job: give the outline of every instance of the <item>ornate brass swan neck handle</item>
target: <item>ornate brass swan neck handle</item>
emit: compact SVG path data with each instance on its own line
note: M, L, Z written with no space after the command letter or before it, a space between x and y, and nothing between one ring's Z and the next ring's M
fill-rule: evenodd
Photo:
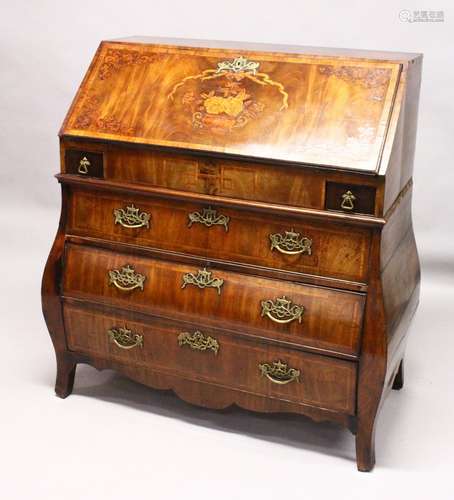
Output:
M135 272L134 268L130 265L126 265L119 270L117 269L109 270L108 273L109 281L109 285L113 285L120 290L125 291L130 291L138 288L143 291L144 287L144 283L146 279L146 276Z
M115 344L118 347L122 349L131 349L135 347L143 347L143 336L135 333L125 327L117 328L113 327L107 331L109 340Z
M219 349L219 345L218 341L214 338L210 336L205 336L201 331L196 331L192 334L188 332L183 332L178 335L178 342L180 347L187 345L193 350L204 351L212 351L216 356Z
M225 231L228 232L228 226L230 219L230 217L220 214L214 209L210 207L206 208L203 208L201 212L197 211L188 214L189 224L188 222L188 227L190 227L195 223L199 223L209 228L213 226L218 225L224 226Z
M124 208L117 208L113 210L114 218L114 224L119 224L126 228L138 228L142 227L149 228L150 224L151 214L145 212L141 212L133 204Z
M284 296L273 300L265 300L261 302L262 311L261 312L261 317L266 316L276 323L285 324L297 319L299 323L301 323L304 311L304 307L301 305L295 304Z
M304 254L311 255L312 251L312 240L291 229L290 231L285 231L285 234L276 233L269 236L271 244L270 248L272 252L274 249L278 250L281 254L291 255Z
M266 376L270 381L276 384L284 385L289 383L295 381L299 382L300 370L292 368L289 368L287 364L282 362L281 360L277 360L271 364L267 363L263 363L258 365L260 372L262 376Z
M193 285L198 287L202 289L210 287L216 288L219 296L221 293L221 288L224 284L224 280L212 276L212 271L207 271L206 267L201 270L198 270L197 274L191 273L187 273L183 275L183 282L181 286L184 289L188 285Z
M356 200L356 196L349 190L342 194L342 197L341 208L345 210L353 210L354 208L354 201Z

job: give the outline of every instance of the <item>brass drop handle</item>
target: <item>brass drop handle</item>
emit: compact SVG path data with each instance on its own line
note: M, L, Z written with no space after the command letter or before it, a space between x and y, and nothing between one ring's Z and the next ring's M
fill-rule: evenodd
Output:
M300 370L288 367L288 365L280 360L270 363L263 363L258 365L259 370L262 376L266 376L270 381L276 384L283 385L287 384L293 381L299 382Z
M182 278L182 283L181 288L184 289L188 285L193 285L201 289L207 288L211 287L217 289L218 295L222 294L221 293L221 288L224 284L224 280L213 276L211 271L207 271L207 268L202 268L204 269L198 270L197 274L191 273L185 273Z
M197 211L188 214L189 223L188 224L189 229L194 223L199 223L209 228L213 226L218 225L224 226L225 231L228 232L228 226L230 219L230 217L220 214L214 209L209 207L207 208L203 208L201 212Z
M143 347L143 336L138 334L134 333L126 327L117 328L113 327L107 331L109 340L113 343L118 347L125 350L131 349L135 347Z
M340 205L342 209L350 211L354 209L354 201L356 200L356 196L349 190L342 194L342 200L341 205Z
M133 267L128 264L120 269L113 269L108 271L109 285L114 285L118 289L122 291L131 291L137 288L143 291L144 287L144 283L147 277L139 273L136 273Z
M289 323L296 320L301 323L305 308L301 305L295 304L284 296L283 296L274 300L268 299L261 302L262 311L261 312L261 317L266 316L274 322L276 323L283 324Z
M187 345L193 350L204 351L212 351L216 356L219 349L219 345L218 341L214 338L210 336L205 336L201 331L196 331L193 333L183 332L178 335L178 343L180 347Z
M92 166L90 162L85 156L80 160L78 168L78 173L83 174L83 175L88 174L88 167Z
M271 234L269 236L271 244L270 248L272 252L275 249L283 254L290 255L304 254L311 255L312 253L312 241L311 239L300 234L291 229L283 234L279 233Z
M150 224L151 214L143 211L141 212L133 204L124 208L117 208L113 210L114 218L114 224L119 224L126 228L137 228L144 227L149 228Z

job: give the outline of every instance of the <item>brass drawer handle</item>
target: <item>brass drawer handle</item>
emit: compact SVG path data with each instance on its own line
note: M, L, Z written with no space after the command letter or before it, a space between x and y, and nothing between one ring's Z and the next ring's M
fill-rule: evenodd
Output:
M109 329L107 333L110 340L112 342L120 348L123 349L131 349L135 347L143 347L143 336L135 333L125 327L113 328Z
M262 301L261 304L262 309L261 316L265 316L265 315L273 321L281 324L288 323L294 320L298 320L299 323L301 323L304 311L304 307L294 303L283 295L283 297L272 300L271 299Z
M342 197L341 208L345 210L353 210L354 208L354 202L356 199L355 195L349 190L342 194Z
M78 168L78 173L83 174L83 175L88 174L88 167L92 166L90 162L85 156L80 160Z
M258 365L260 372L262 376L266 376L270 381L277 384L284 385L289 383L295 381L299 382L300 370L288 367L288 365L279 360L272 363L273 364L263 363Z
M206 351L210 350L214 352L215 355L217 355L219 348L219 344L217 340L210 336L205 336L201 331L196 331L192 334L188 332L183 332L178 335L178 342L180 347L187 345L194 350L202 351Z
M212 287L217 289L219 296L221 293L221 288L224 283L223 279L212 277L212 273L205 268L201 269L203 270L198 270L197 274L191 273L187 273L183 275L183 282L180 288L184 289L188 285L194 285L202 289L209 287Z
M311 255L312 253L312 240L296 232L292 229L289 231L285 231L285 234L276 233L269 236L271 243L270 248L272 252L276 248L280 253L288 255L304 254Z
M109 281L109 285L113 285L120 290L125 291L130 291L138 288L143 291L145 282L146 276L135 272L134 268L129 265L123 266L121 270L115 269L108 271Z
M139 212L139 209L132 204L131 206L127 206L124 208L117 208L113 210L114 216L114 224L119 224L126 228L137 228L144 227L149 228L151 214L144 212Z
M187 227L191 227L195 223L199 223L209 228L215 225L220 225L224 226L226 233L228 230L228 225L231 218L222 214L218 214L216 210L209 207L207 208L203 208L202 212L196 211L189 214L188 215L189 222Z

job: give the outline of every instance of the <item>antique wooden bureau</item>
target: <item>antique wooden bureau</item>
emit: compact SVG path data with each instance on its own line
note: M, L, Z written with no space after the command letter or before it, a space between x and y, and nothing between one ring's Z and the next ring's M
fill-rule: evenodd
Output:
M146 38L135 38L101 43L60 131L62 204L60 226L44 272L42 291L43 311L57 356L56 394L65 398L72 390L77 363L87 363L99 369L112 368L135 380L158 389L171 389L187 402L218 409L234 405L260 412L297 412L313 419L338 422L355 433L358 470L370 471L374 464L374 427L378 411L389 390L402 388L406 333L419 298L419 265L411 218L412 177L422 57L418 54L389 53Z

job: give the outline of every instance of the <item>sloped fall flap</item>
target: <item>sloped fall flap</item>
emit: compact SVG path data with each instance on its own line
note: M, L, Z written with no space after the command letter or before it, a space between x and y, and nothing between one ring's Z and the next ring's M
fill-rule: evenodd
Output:
M103 42L99 48L63 125L61 135L197 150L273 160L375 172L378 167L401 68L398 63L290 54L284 54L226 49L131 43Z

